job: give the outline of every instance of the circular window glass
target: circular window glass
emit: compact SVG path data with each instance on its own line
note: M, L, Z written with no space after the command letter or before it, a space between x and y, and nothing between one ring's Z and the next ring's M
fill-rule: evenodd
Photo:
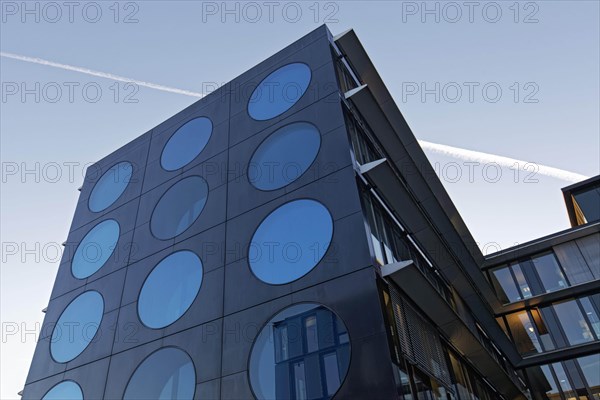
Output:
M262 281L271 284L283 284L291 282L303 276L309 272L318 264L325 254L329 246L333 233L333 221L328 209L316 200L302 199L290 202L278 208L265 218L256 231L249 246L249 263L252 271Z
M192 176L181 180L168 189L159 201L155 208L151 218L151 232L158 238L163 240L170 239L182 233L190 227L196 220L202 211L206 203L208 196L208 185L202 177L196 176Z
M81 389L79 385L73 381L63 381L56 385L45 394L42 400L83 400L83 394Z
M173 347L166 347L155 352L145 359L138 367L131 378L126 388L123 400L143 400L154 399L185 400L187 399L192 400L195 392L196 379L194 366L192 361L188 354L181 350Z
M147 278L141 290L138 301L138 312L141 320L146 326L156 329L166 327L180 318L188 309L196 297L201 287L203 271L202 263L199 257L192 251L180 251L168 256L156 265Z
M121 162L112 167L102 175L92 190L88 203L89 209L93 212L99 212L104 210L110 206L119 198L126 188L131 179L133 168L132 164L128 162Z
M310 166L318 154L321 142L320 132L312 123L298 122L282 127L274 132L258 147L251 160L248 169L248 179L257 188L263 190L273 190L281 188L291 183L300 177Z
M164 169L168 171L178 170L188 164L200 154L207 144L211 136L213 127L210 119L205 117L200 117L189 121L183 125L173 134L164 147L161 157L161 164Z
M102 319L104 308L104 302L102 296L96 291L87 291L75 298L62 313L53 331L51 339L50 348L52 356L57 362L64 363L72 360L85 350L88 345L93 339L98 329Z
M252 347L249 363L249 372L251 387L257 399L292 399L308 398L331 399L339 389L348 371L351 352L348 333L343 321L325 306L315 303L302 303L286 308L273 317L260 332Z
M248 104L248 112L251 117L256 120L266 120L274 118L288 110L303 96L309 85L311 78L311 70L305 63L293 63L284 66L271 73L258 85L252 94Z
M112 254L118 241L120 230L119 225L114 219L109 219L98 224L87 233L78 246L73 257L71 267L73 276L79 279L83 279L89 277L101 268Z

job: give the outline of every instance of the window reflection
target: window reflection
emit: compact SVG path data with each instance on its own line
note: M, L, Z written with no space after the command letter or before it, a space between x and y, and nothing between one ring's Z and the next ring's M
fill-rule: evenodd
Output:
M182 233L190 227L196 220L203 210L207 200L209 191L207 182L200 176L190 176L179 181L169 188L158 202L153 212L150 225L152 233L158 238L163 240L170 239Z
M565 334L570 345L575 345L588 342L594 340L594 337L575 300L572 300L552 305L554 309Z
M592 355L578 358L577 360L589 387L593 395L595 400L600 398L600 354L594 354Z
M211 120L205 117L200 117L191 120L182 125L170 138L164 147L161 156L161 166L168 171L173 171L181 168L193 161L205 148L211 136L213 127Z
M546 395L550 398L559 397L559 390L557 386L553 375L548 365L543 365L540 367L544 375L546 382L548 386L545 390Z
M330 245L333 233L333 220L327 208L318 201L309 199L302 199L289 202L279 207L266 217L256 230L250 243L248 257L251 270L257 278L266 283L273 284L286 284L302 277L312 270L321 260L325 255Z
M492 271L492 283L496 292L500 298L503 303L507 303L516 301L521 299L521 296L517 287L514 280L509 267L504 267Z
M585 297L580 299L581 304L583 308L587 318L591 325L592 330L595 332L597 338L600 338L600 320L597 312L592 303L588 297Z
M202 260L194 253L186 250L177 252L170 255L157 264L148 276L142 287L138 300L138 313L141 321L147 326L154 329L163 328L177 321L188 309L196 298L201 286L203 274Z
M562 391L567 399L579 399L572 387L568 376L566 372L561 363L553 363L552 366L556 374L556 376Z
M96 291L91 290L83 293L74 299L66 308L61 315L56 324L53 331L50 346L51 355L56 362L65 363L72 360L81 354L87 347L94 338L99 328L104 312L104 301L100 293Z
M307 64L301 63L293 63L284 66L271 73L257 86L248 102L248 113L253 119L262 121L274 118L282 114L292 107L304 94L310 83L311 77L311 71Z
M568 286L567 282L553 253L550 253L532 258L533 265L541 281L546 292L550 292L562 289Z
M250 358L250 383L257 399L330 399L338 390L347 372L350 358L350 345L347 339L348 333L342 321L333 313L322 305L310 303L288 307L273 317L261 331L254 344Z
M321 136L319 131L314 125L304 122L296 122L283 127L277 130L261 143L252 157L249 164L247 173L250 183L257 188L263 190L275 190L286 186L301 177L311 165L318 154L321 143Z
M532 292L529 285L526 280L522 270L521 265L517 263L512 266L518 286L520 289L523 298L526 299L532 296Z
M146 400L150 399L169 400L192 400L194 395L196 383L196 375L195 368L191 359L188 354L177 348L171 347L167 347L154 352L139 365L128 384L124 393L123 400Z
M114 251L119 238L120 230L119 224L114 219L110 219L101 222L91 229L80 242L74 254L71 265L71 270L74 277L78 279L84 279L92 275L103 267Z
M572 195L577 221L579 225L600 220L600 184L597 184Z
M600 276L600 263L598 259L600 252L600 246L598 246L598 235L596 234L555 246L554 251L536 255L509 265L495 268L489 271L489 279L500 301L508 303L563 289L573 285L589 282L596 275Z
M83 394L81 389L79 385L73 381L63 381L56 385L52 388L43 396L42 400L83 400Z
M507 322L513 337L513 340L521 354L525 355L534 354L542 351L540 344L537 337L533 323L526 311L519 312L507 315Z
M88 206L91 212L100 212L111 206L121 195L125 190L130 182L133 171L133 167L131 163L127 162L120 162L109 169L103 174L93 188L88 201Z

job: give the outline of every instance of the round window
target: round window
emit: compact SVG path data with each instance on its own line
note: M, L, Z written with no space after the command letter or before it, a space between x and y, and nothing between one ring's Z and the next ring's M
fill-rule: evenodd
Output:
M78 245L72 260L71 267L74 278L83 279L89 277L97 271L103 266L114 251L118 241L120 230L119 225L114 219L109 219L98 224L88 232Z
M188 164L200 154L207 144L211 136L213 127L210 119L205 117L200 117L191 120L183 125L173 134L164 147L161 157L161 164L164 169L168 171L173 171L181 168Z
M83 394L81 389L79 385L73 381L63 381L56 385L45 394L42 400L83 400Z
M84 351L88 345L93 339L98 329L102 319L104 308L104 302L102 296L96 291L87 291L75 298L64 310L55 326L52 334L50 346L51 354L55 361L60 363L64 363L72 360Z
M283 127L274 132L258 147L251 160L248 169L248 177L253 186L262 190L273 190L281 188L291 183L297 179L308 169L315 159L319 151L321 140L320 132L314 125L304 122L296 122Z
M182 233L190 227L196 220L204 208L208 197L208 185L202 177L196 176L190 176L179 181L169 188L156 205L151 218L151 230L155 237L164 240L170 239Z
M121 195L125 190L131 179L133 168L132 164L128 162L120 162L112 167L102 175L92 190L88 202L89 209L93 212L100 212L111 206Z
M181 400L192 400L195 392L196 380L194 364L188 354L181 350L173 347L167 347L158 350L145 359L137 368L130 380L124 393L123 400L137 400L158 399Z
M147 278L140 292L138 303L138 312L141 320L146 326L156 329L165 327L173 323L181 317L189 308L199 292L202 283L203 269L201 260L194 252L185 250L171 254L157 264Z
M309 272L318 264L325 254L330 244L333 233L333 220L327 208L317 201L308 199L302 199L289 202L281 206L268 215L259 226L253 236L249 248L249 265L255 276L264 282L271 284L285 284L300 278Z
M256 120L266 120L274 118L280 115L289 109L303 96L309 85L311 78L311 71L307 64L301 63L291 63L280 68L268 75L256 88L252 94L248 104L248 112L251 117Z
M337 392L346 376L350 361L350 345L348 332L342 320L334 313L323 305L315 303L301 303L286 308L273 317L261 330L253 345L249 361L249 374L251 386L257 400L303 398L309 398L330 399Z

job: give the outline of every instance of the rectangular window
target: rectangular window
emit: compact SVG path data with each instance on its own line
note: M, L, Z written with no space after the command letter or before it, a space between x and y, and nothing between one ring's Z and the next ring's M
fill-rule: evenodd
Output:
M543 385L546 395L549 399L554 398L559 399L560 397L559 390L553 375L548 365L543 365L539 367L542 371L547 382L547 385Z
M340 376L338 364L337 353L331 353L323 356L323 363L325 375L327 393L330 397L335 393L340 386Z
M596 311L591 302L589 298L585 297L580 299L581 304L594 332L595 332L597 338L600 338L600 320Z
M506 316L507 322L511 331L514 343L515 343L519 352L523 355L529 355L541 352L542 350L536 334L534 326L526 311L521 311L521 312L510 314Z
M550 253L532 258L532 262L535 269L546 292L547 293L562 289L568 287L568 284L556 259L553 253Z
M341 319L336 319L336 330L338 337L338 343L340 344L344 344L349 342L349 338L348 333Z
M565 302L554 304L552 306L557 315L560 324L565 334L570 345L575 345L588 342L594 340L592 333L575 300L571 300Z
M594 279L594 277L592 273L575 241L571 241L553 247L554 252L567 277L570 284L574 285L590 281Z
M600 233L596 233L576 240L577 245L579 248L588 266L591 270L593 274L596 279L600 279Z
M521 292L522 297L525 299L532 297L532 292L528 283L519 264L515 262L512 267L518 286Z
M589 222L600 220L600 184L590 187L572 195L575 208L579 211L578 216L578 223L583 224Z
M511 272L509 267L503 267L498 269L491 271L491 278L493 286L500 300L504 303L508 303L516 301L521 299L521 296L514 280Z
M573 389L570 382L569 378L566 372L561 363L553 363L552 366L556 375L557 379L566 399L570 400L573 399L579 399L576 393Z
M317 319L314 315L306 318L304 322L305 327L306 349L307 353L310 353L319 350L318 340Z
M304 364L304 362L298 362L293 364L293 381L294 385L293 392L295 395L295 400L307 400L306 383Z
M287 325L282 325L284 326L276 327L276 336L275 336L277 344L276 348L277 348L276 358L277 362L286 361L289 357L288 338Z
M471 391L469 382L462 365L461 361L451 352L448 353L450 359L455 379L455 387L458 394L461 399L471 399L471 394L470 396Z
M585 377L588 386L591 390L593 395L594 395L594 399L600 399L600 354L594 354L589 356L578 358L577 361Z
M551 336L543 320L540 311L536 307L531 310L531 315L533 319L536 326L538 335L539 335L542 346L545 351L554 350L555 346Z

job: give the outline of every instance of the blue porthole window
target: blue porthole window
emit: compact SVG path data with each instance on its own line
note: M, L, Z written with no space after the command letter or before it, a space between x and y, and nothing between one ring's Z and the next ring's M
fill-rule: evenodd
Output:
M95 336L101 322L104 310L104 302L102 296L96 291L85 291L73 300L62 313L55 326L52 334L50 346L51 355L56 362L65 363L72 360L84 351Z
M247 172L250 183L260 190L273 190L281 188L296 180L311 166L319 151L321 143L321 136L319 130L312 124L305 122L297 122L285 126L277 130L261 143L252 157Z
M138 313L141 321L150 328L157 329L165 327L175 322L186 312L196 298L201 286L203 275L203 267L200 258L192 251L184 250L169 255L156 265L143 284L138 301Z
M93 188L88 201L88 206L91 212L100 212L111 206L122 194L125 190L131 179L133 168L131 163L125 161L117 164L112 167L105 172L98 181Z
M161 157L161 166L168 171L173 171L181 168L188 164L200 154L206 146L211 136L213 128L211 120L206 117L199 117L189 121L176 130L176 131L170 138L164 147Z
M78 279L84 279L90 276L99 270L103 266L114 251L118 241L120 232L119 224L113 219L109 219L101 222L91 229L80 242L74 254L71 265L72 275Z
M167 347L158 350L146 358L137 368L130 380L126 388L123 396L123 400L145 400L149 399L192 400L194 396L196 383L196 374L194 365L188 354L182 350L174 347Z
M81 389L79 385L73 381L62 381L50 389L42 398L42 400L83 400L83 394Z
M311 71L308 65L301 63L291 63L280 68L273 72L261 81L252 94L248 104L248 113L253 119L262 121L274 118L282 114L292 107L303 95L306 91L311 81Z
M327 208L318 201L309 199L300 199L282 205L266 217L259 226L253 236L249 248L249 262L251 270L257 278L266 283L273 284L285 284L300 278L309 272L318 264L325 254L330 244L333 234L333 220Z
M340 388L346 376L349 367L351 350L348 332L342 320L334 313L323 305L316 303L301 303L290 306L281 311L268 321L255 340L251 352L249 362L249 379L253 393L258 400L285 399L304 399L308 398L331 399Z
M182 233L190 227L196 220L203 210L207 200L209 190L207 182L201 176L190 176L179 181L169 188L156 205L151 218L150 228L154 236L162 240L170 239Z

